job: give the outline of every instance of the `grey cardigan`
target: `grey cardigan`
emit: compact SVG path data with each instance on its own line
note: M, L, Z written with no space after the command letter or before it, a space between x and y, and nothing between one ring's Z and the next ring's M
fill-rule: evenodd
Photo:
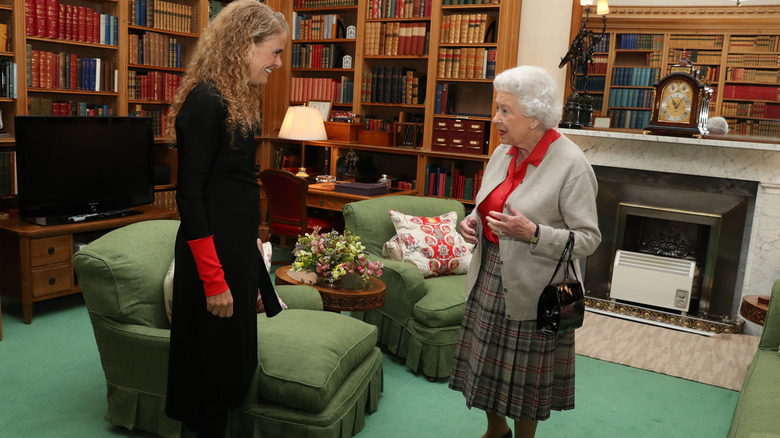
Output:
M529 165L523 182L509 195L508 200L514 208L539 225L540 230L538 243L534 245L505 236L500 238L500 262L506 307L506 318L513 320L535 320L538 297L550 280L568 238L568 230L573 231L575 238L573 258L581 258L593 253L601 241L596 208L597 181L592 168L580 148L562 134L549 148L539 166ZM481 186L476 197L476 207L506 178L511 156L506 154L511 146L503 144L497 147L487 164ZM481 265L482 250L485 240L479 209L475 208L471 214L477 219L477 236L479 243L475 249L465 282L466 296L470 294L476 282ZM562 278L562 270L557 276ZM504 213L509 214L505 206Z

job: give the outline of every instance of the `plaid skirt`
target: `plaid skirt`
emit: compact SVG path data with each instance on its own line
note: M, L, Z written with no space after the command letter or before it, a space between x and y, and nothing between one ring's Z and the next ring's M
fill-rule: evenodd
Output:
M573 332L557 336L538 333L535 320L527 321L514 321L506 319L498 246L487 241L483 248L481 273L467 301L449 384L450 388L463 393L468 407L472 407L514 419L547 420L551 410L569 410L574 408L575 382L575 341Z

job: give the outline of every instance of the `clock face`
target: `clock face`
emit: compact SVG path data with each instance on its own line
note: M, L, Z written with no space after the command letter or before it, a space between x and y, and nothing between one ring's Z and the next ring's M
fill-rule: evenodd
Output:
M693 89L686 81L676 80L666 84L661 93L661 98L658 116L659 122L687 124L690 122L693 99Z

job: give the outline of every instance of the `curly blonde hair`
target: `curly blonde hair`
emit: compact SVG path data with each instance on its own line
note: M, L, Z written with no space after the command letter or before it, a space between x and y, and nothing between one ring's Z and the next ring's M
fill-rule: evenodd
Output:
M260 105L263 85L254 85L250 83L247 53L252 44L261 44L282 32L289 33L289 26L283 14L256 0L236 0L227 5L209 24L199 38L180 86L171 104L167 119L169 133L175 137L175 122L177 114L189 93L200 83L209 83L221 96L226 102L228 115L226 121L227 130L231 137L231 143L237 133L247 137L260 123Z

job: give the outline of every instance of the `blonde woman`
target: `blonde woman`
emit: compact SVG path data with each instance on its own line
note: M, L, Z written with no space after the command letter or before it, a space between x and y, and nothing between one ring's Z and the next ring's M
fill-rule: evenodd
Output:
M282 65L280 57L288 38L289 28L282 14L255 0L237 0L226 6L202 33L169 113L169 123L174 128L178 153L177 203L182 222L176 240L173 302L166 411L169 416L180 420L199 437L224 437L229 409L243 400L257 365L256 301L258 287L265 296L274 293L268 273L263 269L256 241L259 222L259 191L254 171L255 155L254 130L259 125L261 93L271 74ZM274 298L265 303L266 308L276 302Z

